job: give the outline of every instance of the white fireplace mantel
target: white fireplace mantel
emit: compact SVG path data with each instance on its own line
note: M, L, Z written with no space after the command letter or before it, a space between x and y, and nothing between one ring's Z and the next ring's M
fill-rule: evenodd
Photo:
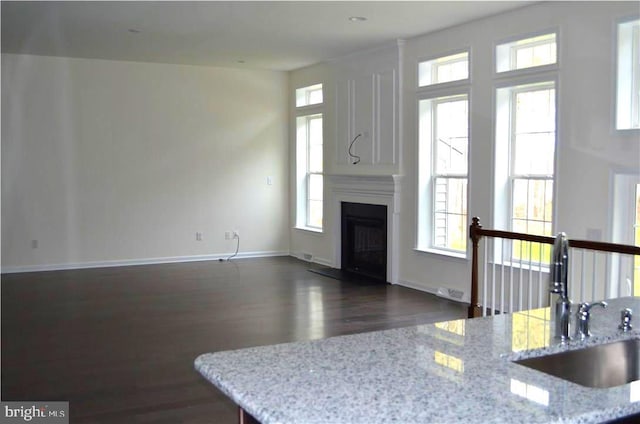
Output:
M383 205L387 206L387 281L394 284L398 283L398 268L399 260L398 256L399 236L400 188L403 175L349 175L325 174L328 189L326 193L330 196L327 203L331 208L333 227L329 230L333 232L334 246L334 258L333 262L337 268L341 268L341 203L347 202Z
M384 196L395 196L399 191L399 186L402 179L402 175L347 175L325 174L327 181L334 192L339 193L350 193L359 195Z

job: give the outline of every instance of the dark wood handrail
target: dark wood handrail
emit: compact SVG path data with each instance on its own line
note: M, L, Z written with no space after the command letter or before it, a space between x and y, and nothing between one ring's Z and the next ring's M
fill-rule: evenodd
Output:
M471 226L473 234L480 238L484 236L491 237L549 244L553 244L556 237L534 235L530 234L511 232L500 230L490 230L482 228L478 221L473 221ZM636 246L596 241L569 239L569 246L575 248L594 250L616 253L635 255L640 255L640 247ZM470 237L473 239L473 235Z
M469 232L469 236L472 241L472 262L471 285L471 302L468 311L469 318L478 317L482 315L482 305L479 304L478 293L478 248L480 239L485 236L490 237L524 241L554 245L555 237L542 236L498 230L491 230L482 228L479 217L473 217ZM575 248L592 250L615 253L634 255L640 255L640 247L628 245L594 241L578 240L573 240L569 239L569 246Z
M604 242L581 240L573 240L569 239L569 247L576 248L593 250L632 255L640 255L640 247L636 246L612 243Z
M480 238L484 236L498 238L527 241L548 244L553 244L555 240L554 237L547 236L543 236L521 233L511 232L500 230L492 230L484 229L480 227L474 227L475 221L471 226L474 230L475 234Z

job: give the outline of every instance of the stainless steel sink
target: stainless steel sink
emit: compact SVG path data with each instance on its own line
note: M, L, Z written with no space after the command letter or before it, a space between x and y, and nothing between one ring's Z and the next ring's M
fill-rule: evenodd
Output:
M514 361L519 364L587 387L598 388L609 388L625 384L640 379L640 340L633 339L623 341L593 346L587 348L547 355L545 356Z

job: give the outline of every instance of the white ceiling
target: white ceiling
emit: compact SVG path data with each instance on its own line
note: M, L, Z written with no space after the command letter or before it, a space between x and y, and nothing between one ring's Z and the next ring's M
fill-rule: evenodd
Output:
M277 70L291 70L361 50L378 46L399 38L408 38L526 5L533 2L513 1L268 1L183 1L63 2L1 1L1 52L150 62L218 66L244 67ZM365 22L349 22L351 16L367 17Z

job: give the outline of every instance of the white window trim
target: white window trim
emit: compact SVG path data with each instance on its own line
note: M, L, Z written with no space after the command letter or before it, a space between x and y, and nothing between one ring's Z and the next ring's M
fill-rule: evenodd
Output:
M514 172L512 168L515 162L515 151L513 144L515 137L515 115L513 112L513 105L516 101L516 96L520 93L532 91L532 86L537 90L546 90L553 88L555 92L556 114L556 121L554 135L554 170L555 168L557 153L557 143L558 139L557 134L557 89L555 85L555 80L542 83L522 86L516 86L510 89L510 120L509 143L508 147L509 151L509 167L508 176L509 180L508 203L509 207L508 212L508 218L509 230L513 232L513 198L514 182L518 179L550 181L554 184L554 192L555 190L555 178L554 174L518 174ZM552 234L554 229L554 223L555 199L552 198L553 209L551 218Z
M493 44L493 69L494 79L506 79L531 75L538 75L541 73L559 70L561 62L561 33L559 28L549 28L544 30L528 33L516 35L511 37L499 40ZM502 45L550 34L555 33L556 49L556 62L554 63L518 69L512 69L498 72L498 47Z
M324 99L323 84L321 83L311 85L295 89L295 105L297 109L305 107L321 105L324 103ZM310 103L311 93L315 92L320 91L322 95L322 102ZM305 98L301 105L298 105L298 102L301 98L301 96Z
M508 219L509 230L513 232L513 192L516 180L530 180L551 181L555 188L555 179L554 174L518 174L512 168L515 163L515 151L513 141L515 138L515 115L513 112L513 105L516 101L516 97L520 93L532 91L531 89L532 85L525 85L523 86L516 86L510 90L510 106L511 110L510 117L509 152L509 170L508 174L509 182L508 198L509 206L508 213L509 221ZM557 90L553 81L544 83L534 84L535 90L547 90L551 88L555 89L556 104L557 106ZM557 145L557 117L554 135L554 169L555 164ZM553 234L554 219L553 218L555 207L552 210L551 222L552 228L551 233ZM554 198L551 203L555 206ZM526 221L536 221L530 219Z
M630 77L631 81L626 81L626 84L621 83L620 54L620 34L621 26L639 20L640 16L635 16L622 19L616 22L614 31L615 55L615 75L614 106L612 123L615 131L627 132L628 131L640 132L640 122L625 122L628 120L639 119L637 110L640 110L640 98L632 96L634 94L628 94L629 98L623 99L622 93L637 93L640 88L637 86L640 82L633 78L636 75L640 75L640 66L637 58L631 57L631 63L632 69ZM640 43L637 36L640 36L640 28L633 28L631 53L640 54ZM621 114L620 102L625 100L631 103L630 109L624 123L621 123Z
M418 58L417 62L414 67L415 71L415 78L414 85L418 93L423 92L430 92L434 90L440 90L463 86L465 87L469 85L471 81L472 71L472 54L470 46L465 48L454 50L440 54L427 56ZM431 61L446 57L457 55L463 53L467 53L468 71L467 78L439 83L436 83L424 85L420 85L420 66L422 63Z
M551 233L554 234L557 220L557 188L556 179L559 153L558 136L560 129L558 102L559 85L557 75L546 71L542 71L541 68L534 68L538 71L534 77L530 76L529 68L524 68L522 72L514 71L519 77L501 81L494 86L494 114L496 112L494 144L494 163L508 158L509 167L501 169L494 166L493 215L493 222L494 228L503 228L508 231L513 231L512 226L513 218L512 214L513 188L514 175L511 170L513 163L512 139L514 130L512 107L515 92L527 91L532 86L538 86L542 89L554 87L555 93L556 112L555 125L554 173L551 177L553 184L552 198ZM506 254L499 249L494 251L492 263L515 267L518 261L513 260L510 255ZM539 174L529 175L523 174L514 178L546 179L547 175ZM507 106L504 99L500 100L499 90L508 90L509 99ZM508 131L500 128L505 113L508 113ZM506 109L506 111L498 112L498 109Z
M614 243L619 243L633 245L635 241L634 235L628 231L635 224L633 211L635 206L634 188L636 184L640 184L640 174L632 171L626 172L621 172L612 174L611 190L612 196L610 202L613 206L610 218L611 228L611 237Z
M416 252L427 254L431 254L442 257L449 257L458 259L462 259L466 261L468 257L466 252L457 251L451 250L446 250L438 248L433 248L424 246L420 246L413 249Z
M309 144L310 140L309 131L309 118L316 116L322 117L323 135L323 146L325 131L324 106L325 99L324 83L314 83L293 89L293 98L295 146L295 222L294 229L306 231L312 233L320 234L324 232L324 218L325 214L323 213L323 227L317 227L309 225L309 192L310 174L324 175L324 171L319 173L317 172L309 173L309 166L310 161L309 157L310 151ZM307 105L310 92L318 89L323 90L322 95L322 102ZM300 118L306 118L305 127L306 134L303 140L298 137ZM306 100L301 106L297 106L300 94L304 96ZM323 191L323 212L325 207L325 197ZM301 167L301 163L305 164Z
M434 220L434 211L433 207L435 191L433 182L435 177L434 170L435 166L434 161L433 124L431 121L428 147L423 145L422 140L418 141L417 170L418 168L417 183L418 191L416 232L415 251L457 258L467 258L470 244L467 239L465 252L458 250L435 246L433 242ZM463 90L443 90L441 84L431 86L421 87L416 103L417 117L417 133L419 138L421 133L420 126L420 102L425 101L433 101L443 98L466 98L468 105L468 133L469 153L471 140L470 126L471 112L470 114L471 95L467 79L467 87ZM461 175L447 174L452 177L462 177L467 179L467 208L469 204L469 179L470 155L467 154L467 175ZM466 227L470 226L468 213ZM433 113L430 117L433 121Z
M633 170L612 173L610 185L612 189L610 202L613 206L610 216L611 239L616 243L635 245L635 236L634 232L635 222L635 211L636 201L635 194L636 185L640 184L640 174ZM611 285L610 289L614 294L620 289L619 285L623 280L618 273L619 269L613 266L610 272L610 280L615 283ZM634 275L632 271L630 283L630 287L622 287L622 294L633 295L634 287L638 284L634 280ZM633 270L632 261L630 265ZM628 260L633 261L631 258L627 258Z
M315 172L309 172L309 156L310 152L309 145L309 138L308 119L317 116L321 116L323 121L323 136L324 134L324 123L323 104L318 104L314 105L306 106L296 108L296 171L296 223L294 229L303 230L315 233L324 233L324 222L322 227L317 227L309 225L309 212L308 208L309 200L309 175L312 174L324 175L324 172L319 173ZM303 141L297 139L298 127L298 118L305 118L307 121L305 125L305 130L307 133ZM299 166L299 161L304 161L304 173ZM323 210L325 205L323 192ZM301 145L304 141L304 146Z

